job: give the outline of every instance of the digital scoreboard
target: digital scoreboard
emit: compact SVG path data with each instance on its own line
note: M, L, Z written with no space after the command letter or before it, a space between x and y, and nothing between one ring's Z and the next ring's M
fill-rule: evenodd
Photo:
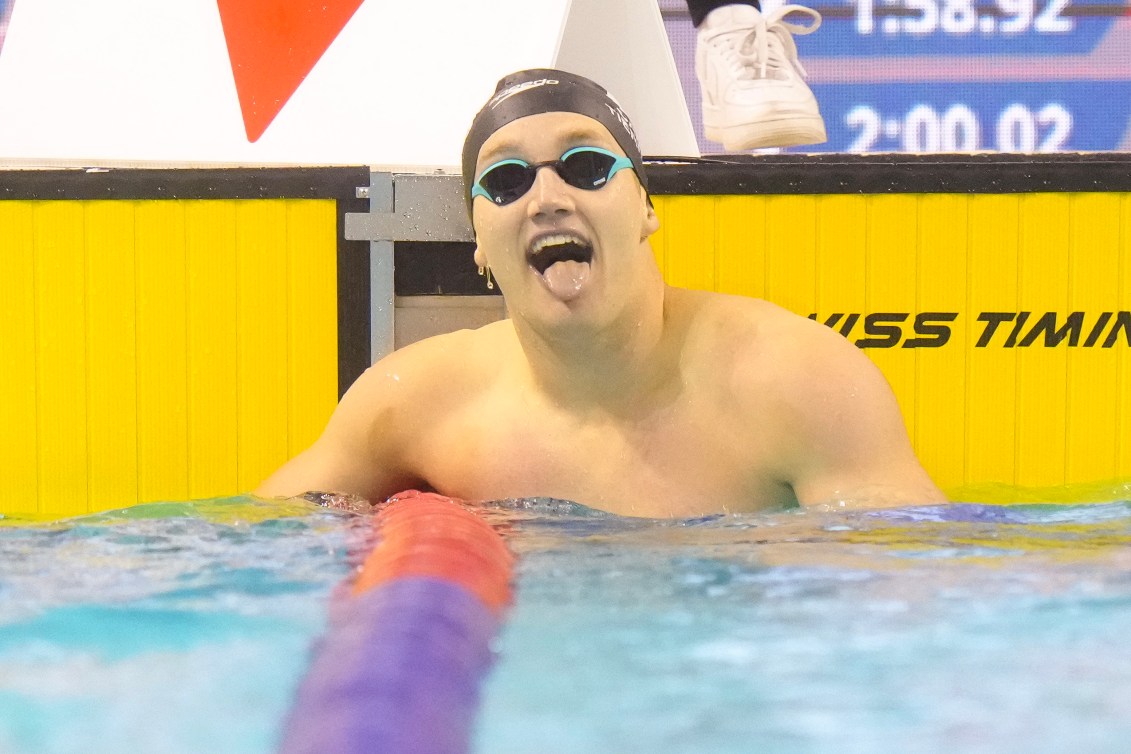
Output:
M899 152L976 151L1037 152L1131 150L1131 20L1127 3L1073 0L847 0L842 7L825 8L825 22L815 34L797 40L829 132L829 142L804 151Z
M814 34L794 36L802 63L827 125L828 143L790 148L794 152L1043 152L1131 150L1131 0L843 0L838 3L825 1L812 4L824 20ZM695 35L687 19L681 33L676 2L660 0L694 121L698 119L699 92L693 69ZM719 152L720 146L699 139L704 153ZM777 7L764 0L765 9Z

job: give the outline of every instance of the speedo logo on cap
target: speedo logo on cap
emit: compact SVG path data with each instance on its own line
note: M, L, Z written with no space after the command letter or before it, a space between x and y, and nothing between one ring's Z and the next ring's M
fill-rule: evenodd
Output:
M545 79L545 78L520 83L511 86L494 96L489 103L489 107L493 109L510 97L527 90L538 87L548 85L556 85L560 83L558 79Z

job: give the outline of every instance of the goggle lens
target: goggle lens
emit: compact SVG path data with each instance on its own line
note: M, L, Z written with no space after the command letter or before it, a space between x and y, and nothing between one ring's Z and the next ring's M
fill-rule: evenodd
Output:
M536 170L530 166L514 161L499 164L488 170L481 176L478 185L485 189L488 198L498 205L505 205L517 200L531 188L536 177Z

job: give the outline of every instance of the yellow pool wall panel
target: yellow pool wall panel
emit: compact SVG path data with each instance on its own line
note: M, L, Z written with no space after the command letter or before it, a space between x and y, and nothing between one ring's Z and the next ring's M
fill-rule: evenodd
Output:
M197 499L245 492L317 437L337 402L337 213L331 199L156 200L0 200L0 314L4 368L0 373L0 452L4 468L0 512L58 517L152 501Z
M884 373L897 396L916 451L935 480L947 490L994 483L1033 488L1131 479L1131 193L701 195L653 197L662 229L653 239L654 252L669 284L762 297L834 327L867 353Z
M3 470L1 489L6 491L2 512L33 512L37 510L39 478L39 439L37 401L37 375L36 258L33 253L36 235L30 205L0 202L0 281L4 281L0 297L0 466Z

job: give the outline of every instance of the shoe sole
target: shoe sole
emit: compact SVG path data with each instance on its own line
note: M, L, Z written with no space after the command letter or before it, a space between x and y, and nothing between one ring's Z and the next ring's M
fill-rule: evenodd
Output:
M763 148L819 144L828 141L824 120L819 116L792 116L790 117L728 127L714 127L705 125L704 132L707 139L722 144L727 151L742 151Z

